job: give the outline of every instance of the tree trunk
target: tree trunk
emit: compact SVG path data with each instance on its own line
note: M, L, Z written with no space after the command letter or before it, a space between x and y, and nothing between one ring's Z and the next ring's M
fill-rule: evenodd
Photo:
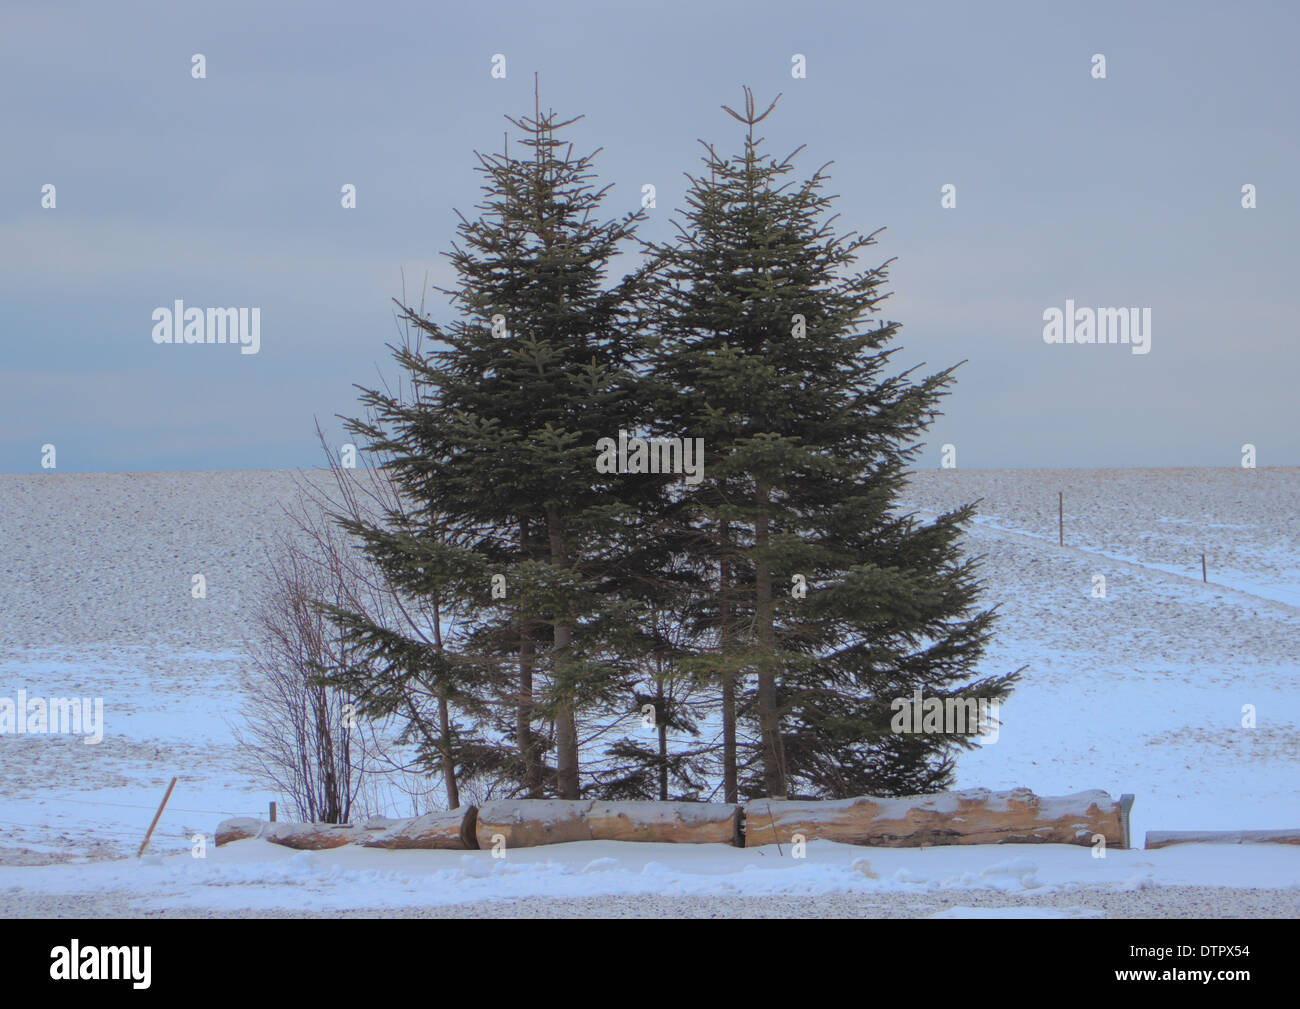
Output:
M722 693L723 715L724 781L724 801L728 803L738 803L736 728L736 715L735 676L732 671L728 670L723 673Z
M660 693L656 703L657 713L658 744L659 766L658 772L659 782L659 799L666 802L668 798L669 784L667 733L667 718L666 701L661 683Z
M579 798L579 764L578 745L573 698L566 687L560 686L556 716L556 753L557 791L560 798L574 800ZM569 661L572 647L572 625L567 619L555 619L554 626L553 670L557 681L561 679L561 668ZM547 512L552 564L564 569L569 564L561 517L557 509L551 507Z
M449 809L454 810L460 806L454 759L452 749L449 710L444 687L438 689L438 706L441 746L441 760Z
M521 619L519 702L517 711L516 744L524 763L524 784L530 798L543 798L543 785L538 745L531 728L533 704L533 674L535 658L535 646L529 625Z
M755 578L756 588L755 621L760 650L758 666L758 704L763 750L765 787L769 797L777 799L786 797L785 765L776 693L776 639L772 580L770 566L765 554L769 544L768 488L764 481L758 480L756 486L756 502L759 510L755 522Z
M556 712L556 751L557 791L560 799L579 799L579 779L577 734L573 701L569 695L561 696ZM566 623L557 623L555 629L555 655L554 660L557 664L564 661L571 647L572 639L571 627Z
M438 701L439 735L439 749L449 809L454 810L459 807L459 798L451 736L449 710L445 685L439 684L435 690ZM435 644L439 658L443 653L443 644L441 631L439 602L435 599L433 604L434 616L433 629Z
M534 704L533 689L533 677L535 657L535 643L532 636L532 623L521 604L519 619L520 649L519 666L519 685L516 730L516 745L524 764L523 780L529 798L542 798L544 794L539 747L531 728ZM520 519L520 540L521 554L526 559L529 555L526 520Z
M308 813L322 822L331 823L343 823L338 799L339 789L334 767L334 745L329 702L324 688L309 688L310 703L315 717L315 744L316 796L320 803L320 808ZM310 805L317 805L314 799Z
M721 529L721 547L719 599L719 636L720 652L724 665L721 675L722 683L722 705L724 780L724 801L728 803L738 803L737 769L735 673L728 665L732 640L731 617L731 568L727 556L730 546L730 533L729 524L724 522Z

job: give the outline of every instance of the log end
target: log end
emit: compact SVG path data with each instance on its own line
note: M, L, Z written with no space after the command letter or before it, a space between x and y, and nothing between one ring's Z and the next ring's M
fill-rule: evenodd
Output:
M379 832L361 842L365 847L389 849L452 850L475 850L478 846L474 833L477 808L472 805L449 811L440 811L405 820L386 820L381 824Z
M215 840L216 845L220 846L234 841L258 837L265 823L258 818L246 817L238 817L221 821L216 829Z
M477 820L478 808L472 804L466 807L460 830L460 838L463 848L467 850L479 850L477 835Z

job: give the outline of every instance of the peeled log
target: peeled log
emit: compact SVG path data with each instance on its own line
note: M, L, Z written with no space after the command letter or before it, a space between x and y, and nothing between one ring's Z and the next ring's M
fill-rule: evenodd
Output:
M410 820L392 821L379 833L363 841L363 846L390 849L422 849L473 850L479 847L475 833L477 808L471 805L456 810L430 813Z
M596 801L586 816L594 840L607 840L682 843L719 843L740 846L742 842L740 830L740 807L735 804L706 803L628 802L608 802Z
M320 850L336 848L363 840L365 833L362 826L343 824L270 822L265 824L259 836L261 840L299 850Z
M1023 843L1062 843L1091 845L1096 834L1103 835L1108 846L1121 848L1127 845L1120 803L1100 789L1062 797L1039 797L1026 788L1001 792L979 789L897 798L866 797L828 801L754 800L745 805L745 845L751 847L790 842L794 834L802 834L805 840L821 839L861 845L889 847L959 844Z
M372 835L379 832L388 830L410 822L410 818L393 818L382 816L370 816L362 825L363 829Z
M495 835L503 836L507 849L590 840L640 841L666 843L724 843L739 846L739 806L732 804L676 802L614 802L579 800L508 800L485 804L478 812L476 829L478 848L491 849Z

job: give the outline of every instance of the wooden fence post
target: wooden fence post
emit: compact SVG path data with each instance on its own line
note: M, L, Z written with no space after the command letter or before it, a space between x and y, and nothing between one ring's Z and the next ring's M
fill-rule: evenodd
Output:
M277 818L277 805L275 801L271 801L269 805L269 818L270 822L276 822Z
M166 804L178 779L177 777L173 777L163 798L153 820L137 853L137 857L141 857L162 814Z

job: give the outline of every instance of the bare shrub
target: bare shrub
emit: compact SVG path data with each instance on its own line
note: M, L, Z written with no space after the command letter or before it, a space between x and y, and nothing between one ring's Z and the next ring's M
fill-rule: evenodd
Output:
M285 797L295 817L309 822L348 823L365 774L365 743L348 698L338 690L320 683L319 670L337 667L350 661L337 633L314 604L318 600L342 601L347 596L346 573L327 556L313 558L295 540L282 539L269 567L270 583L261 603L257 637L251 647L251 673L245 725L235 733L267 781Z

